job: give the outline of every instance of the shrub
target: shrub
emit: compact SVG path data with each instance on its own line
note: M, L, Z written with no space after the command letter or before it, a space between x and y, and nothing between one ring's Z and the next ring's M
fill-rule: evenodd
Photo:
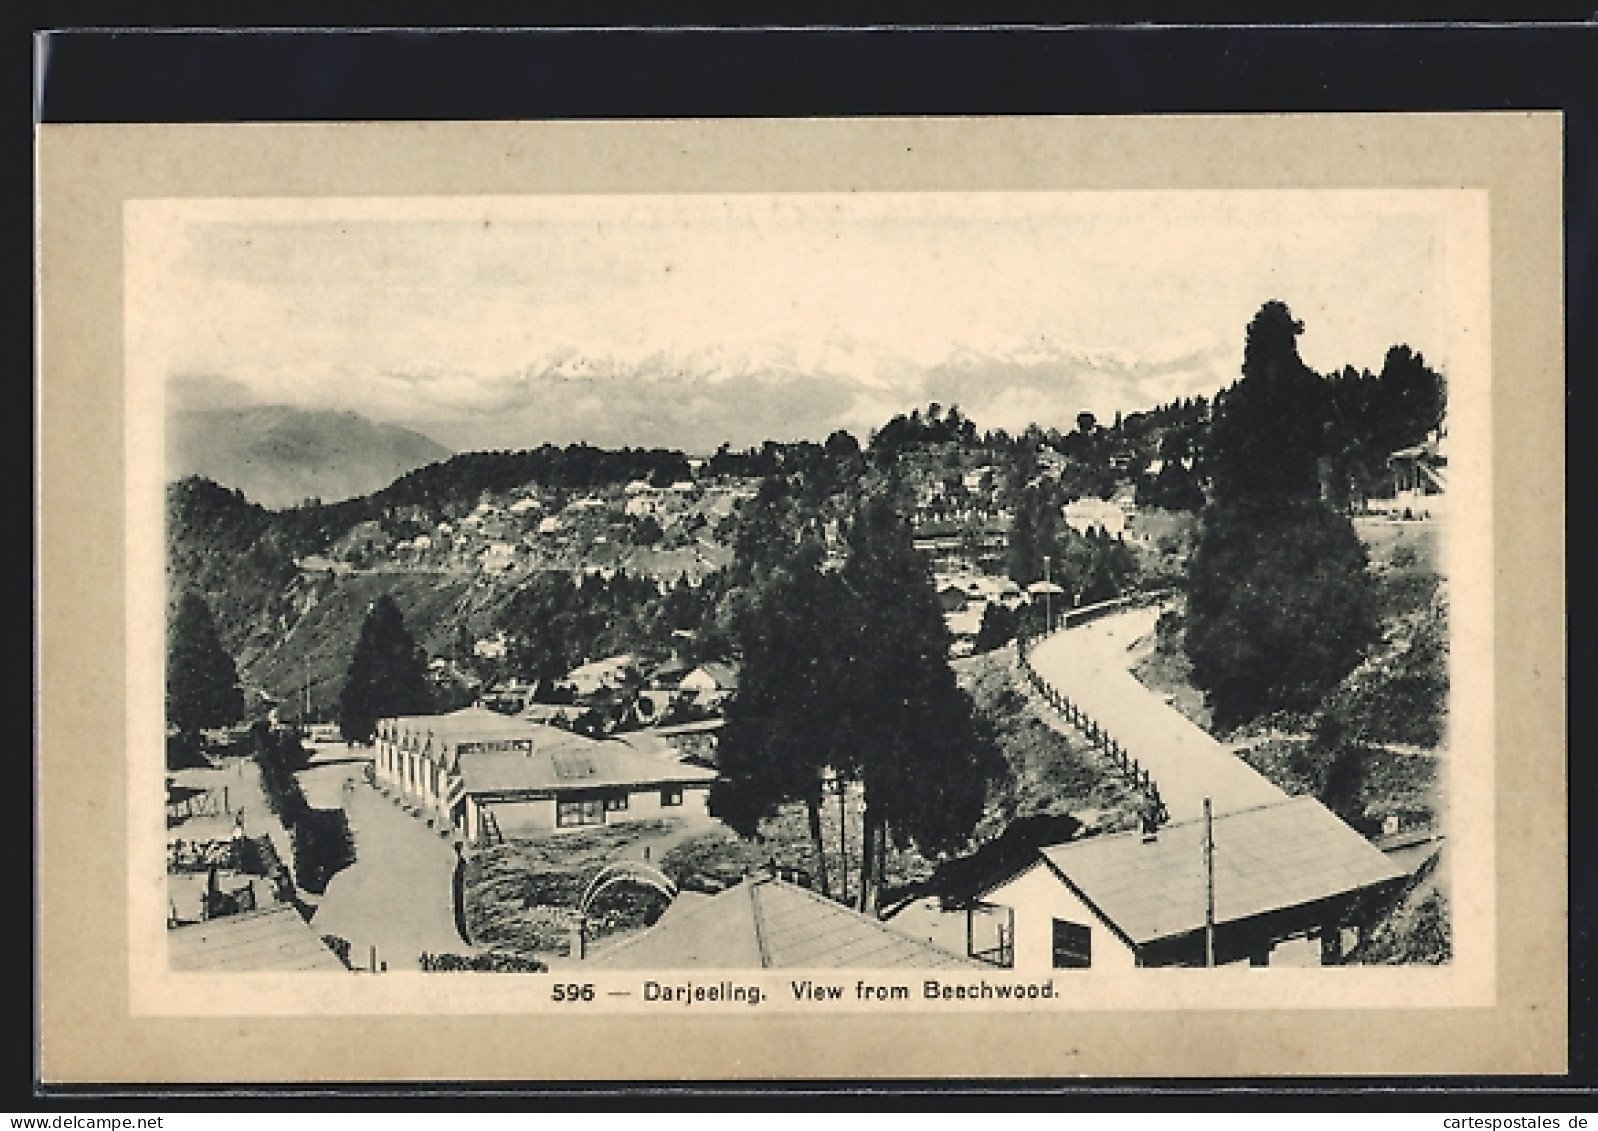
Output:
M325 934L321 936L323 942L340 960L347 969L353 969L351 962L351 945L348 940L334 934Z
M320 811L310 807L294 774L309 758L295 735L262 727L254 732L257 760L268 805L289 832L294 854L295 872L300 886L312 894L322 894L333 874L355 862L355 851L346 816L342 810Z
M421 969L426 972L544 973L548 971L547 965L539 960L497 951L467 956L451 953L434 954L423 951L420 956Z

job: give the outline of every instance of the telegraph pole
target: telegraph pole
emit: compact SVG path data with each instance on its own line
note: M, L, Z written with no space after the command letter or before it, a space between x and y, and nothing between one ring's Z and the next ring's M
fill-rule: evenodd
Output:
M1050 556L1045 555L1043 559L1045 567L1045 587L1046 623L1045 636L1052 632L1051 591L1048 587L1052 584L1050 577Z
M836 771L834 775L838 790L840 818L840 885L842 902L848 906L848 863L846 818L847 814L846 783L842 774Z
M1215 918L1214 865L1214 850L1211 801L1207 796L1203 802L1203 852L1206 886L1205 927L1205 967L1215 966L1214 940Z

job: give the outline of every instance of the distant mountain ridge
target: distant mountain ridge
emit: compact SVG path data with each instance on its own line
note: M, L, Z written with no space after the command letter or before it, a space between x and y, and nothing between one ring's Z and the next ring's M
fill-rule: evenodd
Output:
M370 494L409 472L450 457L452 451L416 431L369 420L353 412L315 411L283 406L254 406L242 408L175 411L167 419L167 477L171 482L194 474L242 491L249 500L274 509L293 507L311 497L330 503Z

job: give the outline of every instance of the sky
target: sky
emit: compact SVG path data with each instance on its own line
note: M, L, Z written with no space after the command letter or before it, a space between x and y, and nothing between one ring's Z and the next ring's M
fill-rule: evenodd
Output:
M1314 369L1379 368L1387 348L1404 342L1447 373L1448 192L1356 191L834 194L166 201L130 204L127 252L129 374L165 382L169 408L217 408L269 403L342 410L415 429L456 450L527 447L545 442L674 447L694 452L850 430L862 439L897 412L954 403L981 428L1071 427L1082 410L1106 419L1180 397L1211 393L1238 378L1245 326L1264 301L1282 299L1305 325L1299 351Z

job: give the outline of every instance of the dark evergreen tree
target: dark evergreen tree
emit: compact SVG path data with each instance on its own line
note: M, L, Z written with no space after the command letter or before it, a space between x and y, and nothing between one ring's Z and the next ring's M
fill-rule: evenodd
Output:
M710 810L741 834L748 836L785 801L804 801L822 892L831 891L820 822L823 785L847 740L837 708L848 678L845 635L838 631L838 618L849 599L836 573L822 573L814 550L798 553L782 567L768 574L738 618L738 639L742 658L739 690L727 705L724 729L718 747L720 776L711 789Z
M1023 587L1038 579L1042 574L1040 538L1035 507L1031 505L1026 492L1022 492L1019 504L1015 507L1006 543L1006 560L1008 577Z
M1299 358L1295 340L1303 327L1280 302L1265 303L1248 328L1242 379L1218 399L1205 459L1214 488L1189 565L1186 645L1196 685L1205 692L1219 727L1232 727L1274 709L1311 710L1357 665L1378 636L1379 626L1365 550L1348 519L1321 500L1320 461L1325 451L1326 390Z
M974 652L981 653L1000 648L1014 638L1020 625L1020 619L1013 610L998 602L991 602L986 606L978 633L974 643Z
M1446 395L1443 378L1427 366L1423 357L1405 345L1396 345L1388 351L1374 391L1375 409L1370 424L1372 443L1384 456L1395 450L1421 443L1434 430L1440 427L1444 418Z
M166 676L166 713L168 723L188 735L238 722L244 711L244 699L233 658L223 648L207 602L196 593L185 591L169 616Z
M1301 499L1319 496L1318 460L1326 453L1325 423L1328 407L1323 382L1300 359L1295 340L1304 328L1282 302L1272 301L1264 305L1248 326L1241 380L1219 396L1205 454L1205 467L1216 498L1228 503Z
M386 594L378 598L366 617L353 655L339 705L339 725L346 741L369 742L380 718L429 713L434 709L433 697L427 678L427 658L406 627L402 614L392 597Z
M949 638L926 560L914 549L910 527L885 491L867 497L847 531L848 555L841 573L850 598L843 623L849 636L846 681L832 723L849 741L848 771L864 786L865 806L861 852L860 909L875 912L888 842L914 845L929 855L958 847L981 817L989 781L1002 772L1003 763L990 733L980 724L969 696L959 687L948 661Z
M1272 710L1311 711L1360 661L1379 633L1375 595L1366 570L1367 554L1348 520L1314 498L1264 506L1236 505L1208 509L1189 567L1186 645L1195 684L1206 693L1217 726L1228 729Z

